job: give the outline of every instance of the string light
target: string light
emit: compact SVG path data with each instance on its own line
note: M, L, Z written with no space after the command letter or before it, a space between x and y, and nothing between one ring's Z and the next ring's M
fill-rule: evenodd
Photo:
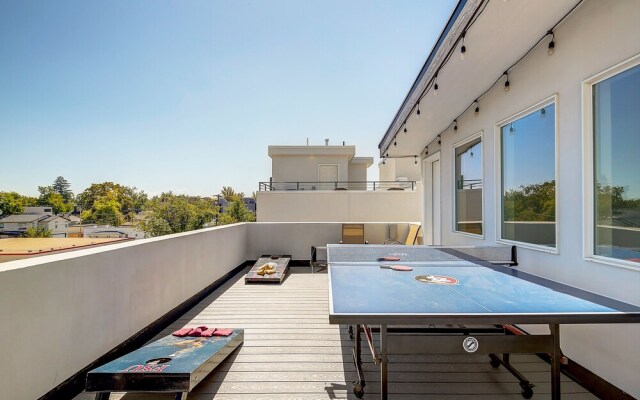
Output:
M547 33L548 36L549 34L552 36L551 40L548 45L548 52L547 52L549 56L553 55L555 51L555 42L554 40L555 36L553 31L551 30L550 29Z
M434 78L434 82L435 82L433 87L434 91L434 96L437 96L438 94L438 90L437 77L438 77L436 72L436 74Z
M546 116L546 112L545 108L542 108L540 111L541 117L543 120Z
M513 123L510 124L509 133L510 135L514 135L515 131L515 126L514 128Z
M457 131L458 130L457 119L455 119L454 122L454 131Z
M478 116L480 111L479 102L479 98L481 98L492 89L501 81L502 77L505 77L503 90L508 93L510 89L509 71L517 65L537 47L549 34L552 38L548 44L548 55L553 55L555 51L555 35L553 30L571 14L584 1L580 0L569 10L526 52L509 67L505 71L498 79L469 106L458 117L463 115L475 103L474 115ZM483 13L486 4L480 11L464 29L458 38L461 39L460 58L464 61L466 54L465 37L467 31L475 22L479 16ZM452 48L443 62L437 67L431 88L436 96L438 95L439 86L437 80L439 70L444 67L455 48ZM416 105L416 114L420 115L419 105L419 101L428 91L430 87L426 87L418 98ZM509 133L512 134L516 131L511 123ZM407 133L407 121L405 118L404 125L404 132ZM546 110L541 110L541 118L545 118ZM454 130L457 131L457 117L454 121ZM502 0L506 3L510 0ZM424 148L427 152L429 148ZM395 143L395 135L394 137L394 145ZM439 138L438 143L441 143Z
M398 138L394 137L394 146L397 146L397 139Z
M441 142L441 136L439 133L438 138L438 143L440 146Z
M429 152L428 146L426 146L425 150L425 154L428 154Z
M417 164L417 156L414 155L414 164L418 165Z
M384 166L386 164L385 160L387 160L383 158L383 161L382 162Z

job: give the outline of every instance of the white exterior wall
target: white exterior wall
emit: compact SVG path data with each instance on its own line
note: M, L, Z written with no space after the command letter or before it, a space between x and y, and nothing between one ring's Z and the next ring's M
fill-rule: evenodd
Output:
M61 217L42 224L45 228L51 232L52 237L67 237L67 232L69 221Z
M38 398L74 374L243 262L247 259L248 224L238 224L155 238L4 263L0 268L0 350L4 360L0 365L0 384L3 399L17 400Z
M355 181L362 182L367 181L367 165L363 163L349 163L348 168L348 181L354 182Z
M640 53L640 2L632 0L610 2L586 1L562 24L555 29L556 52L548 57L546 45L539 46L509 73L511 90L505 94L500 84L481 100L481 112L476 118L471 110L458 119L458 131L449 130L443 134L441 147L442 243L446 245L487 245L496 243L500 201L499 195L500 171L496 170L496 141L500 134L496 130L496 123L556 94L558 95L557 108L558 193L557 216L558 229L557 254L523 248L519 248L519 269L634 304L640 304L640 270L614 266L585 260L583 256L583 234L592 227L583 225L583 212L582 87L582 81ZM640 339L640 324L618 324L614 325L565 325L561 327L561 346L567 356L635 397L640 397L640 348L637 344ZM474 238L453 232L454 182L453 144L483 130L484 216L484 238ZM430 146L430 155L437 151L436 146ZM528 327L536 331L541 327Z
M289 155L284 156L272 156L272 178L274 182L317 182L319 178L318 175L318 165L323 164L333 164L338 165L338 181L348 181L349 160L350 156L328 156L318 155L314 156L304 155L299 156Z
M393 191L386 191L382 190L372 191L286 191L257 192L257 222L264 222L400 222L422 221L422 191L420 185L417 190Z

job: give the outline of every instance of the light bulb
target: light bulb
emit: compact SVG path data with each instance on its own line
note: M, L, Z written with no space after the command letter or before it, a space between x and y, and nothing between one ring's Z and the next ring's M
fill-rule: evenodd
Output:
M438 94L438 85L436 82L434 85L434 95L437 96Z
M466 50L466 46L464 45L462 45L460 51L460 58L461 60L465 60Z
M550 56L554 54L555 50L555 43L553 39L552 39L548 46L548 55Z
M505 92L509 92L510 88L510 83L508 79L505 82L504 86L504 90Z

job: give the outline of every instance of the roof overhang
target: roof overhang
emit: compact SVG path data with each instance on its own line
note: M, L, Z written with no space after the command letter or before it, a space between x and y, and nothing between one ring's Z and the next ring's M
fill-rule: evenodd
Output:
M347 146L268 146L268 154L270 157L277 156L342 156L349 157L351 160L355 154L355 146L351 145Z
M514 1L460 0L395 116L379 144L380 156L417 155L441 132L451 125L452 121L466 109L500 77L502 73L527 52L553 25L576 5L579 0L524 0ZM421 98L424 92L433 82L436 72L440 95L434 96L431 90ZM460 37L465 30L466 60L459 59ZM421 112L419 116L414 112L419 99ZM403 133L406 120L407 133ZM546 45L546 40L540 45Z
M373 157L354 157L351 161L352 164L364 164L366 169L373 165L374 160Z

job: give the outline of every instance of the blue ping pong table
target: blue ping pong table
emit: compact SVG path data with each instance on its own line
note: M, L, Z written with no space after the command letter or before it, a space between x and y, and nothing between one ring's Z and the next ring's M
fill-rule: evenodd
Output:
M388 354L433 354L466 353L489 354L492 367L503 366L519 380L523 397L529 398L533 396L532 384L509 363L509 353L546 353L551 355L551 393L553 399L560 399L560 372L562 355L559 342L560 324L640 323L640 307L629 304L526 273L502 264L514 264L515 247L450 247L371 245L328 245L330 324L349 324L350 335L355 325L353 357L359 380L354 386L355 395L362 398L366 384L361 359L361 333L367 338L374 360L380 369L381 397L387 399L388 387L387 372ZM548 324L551 332L545 335L512 334L514 324ZM395 264L412 267L412 271L400 271L381 267ZM379 332L379 346L373 342L373 331ZM389 256L393 261L381 260Z

